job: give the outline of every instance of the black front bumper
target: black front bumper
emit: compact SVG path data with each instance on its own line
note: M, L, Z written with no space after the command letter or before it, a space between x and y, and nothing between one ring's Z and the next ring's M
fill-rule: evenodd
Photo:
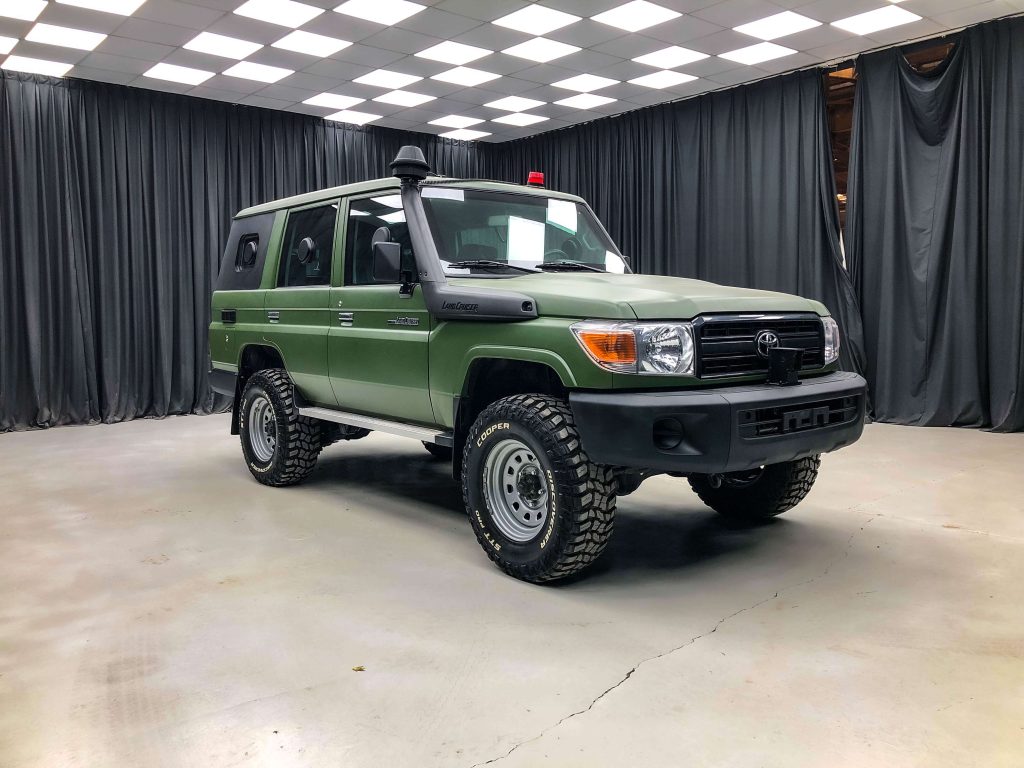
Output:
M854 373L837 372L789 386L756 384L714 389L662 392L599 392L577 391L570 393L570 403L585 451L594 462L640 469L702 474L738 471L827 452L852 444L861 436L864 420L866 380Z

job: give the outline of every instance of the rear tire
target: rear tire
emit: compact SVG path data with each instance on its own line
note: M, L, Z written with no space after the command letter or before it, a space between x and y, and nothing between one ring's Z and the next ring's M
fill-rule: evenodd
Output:
M443 446L433 443L424 442L423 443L424 448L436 459L448 462L452 460L453 456L453 449L450 447Z
M253 374L246 383L239 409L239 430L243 454L250 471L256 480L263 484L276 487L296 484L308 476L315 466L321 447L321 426L319 421L299 415L294 401L293 384L283 369L266 369Z
M794 507L808 495L817 476L820 465L820 456L815 455L803 459L765 466L759 470L730 473L716 476L704 475L691 475L688 479L691 487L704 503L732 522L740 524L757 523L778 515ZM717 488L712 478L719 480Z
M571 576L590 566L602 553L612 533L615 508L615 481L611 469L591 462L583 450L570 408L563 400L545 395L513 395L494 402L479 415L466 437L462 466L463 497L473 530L488 557L509 575L528 582L546 582Z

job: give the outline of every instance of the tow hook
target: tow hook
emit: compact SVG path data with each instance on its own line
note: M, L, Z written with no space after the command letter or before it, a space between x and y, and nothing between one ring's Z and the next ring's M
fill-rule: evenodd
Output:
M723 475L716 473L708 475L708 480L709 484L713 489L717 489L721 487L723 480Z

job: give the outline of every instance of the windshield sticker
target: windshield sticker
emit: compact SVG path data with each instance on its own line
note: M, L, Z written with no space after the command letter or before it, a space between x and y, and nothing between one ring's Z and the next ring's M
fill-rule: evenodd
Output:
M509 259L526 259L539 260L544 253L545 233L545 224L541 222L515 216L508 216L508 249Z
M547 222L571 234L576 234L577 230L577 211L576 204L571 201L552 199L548 199Z
M440 187L428 187L422 189L422 197L427 198L447 199L462 202L465 200L465 193L463 189L448 188Z

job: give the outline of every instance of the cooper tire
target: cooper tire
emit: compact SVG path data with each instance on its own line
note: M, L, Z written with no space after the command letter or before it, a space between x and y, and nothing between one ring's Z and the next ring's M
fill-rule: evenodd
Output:
M424 448L436 459L443 461L451 461L453 457L453 449L450 447L443 446L433 443L423 442Z
M820 456L815 455L804 459L764 466L753 480L750 473L731 473L719 476L720 482L716 488L709 475L693 475L688 478L691 488L705 504L732 522L739 524L748 524L760 522L783 513L795 506L808 495L817 476L820 465Z
M296 484L308 476L315 466L321 447L321 426L319 421L299 415L294 402L293 385L286 372L280 369L266 369L253 374L246 383L239 409L239 431L243 452L248 468L256 480L263 484L278 487Z
M612 533L615 508L615 484L611 469L591 462L583 450L571 411L565 401L542 394L508 396L488 406L470 428L465 443L462 466L462 482L465 505L476 537L489 558L510 576L529 582L546 582L573 576L591 565L602 553ZM537 476L542 487L538 492L535 486ZM531 498L538 506L529 507ZM515 507L518 498L524 506Z

